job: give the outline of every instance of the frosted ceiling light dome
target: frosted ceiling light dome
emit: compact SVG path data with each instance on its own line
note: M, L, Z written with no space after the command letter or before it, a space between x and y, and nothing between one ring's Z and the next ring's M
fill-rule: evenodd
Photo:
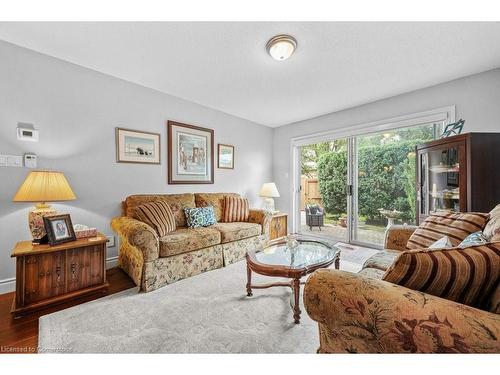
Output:
M271 57L273 57L275 60L282 61L287 59L293 54L297 47L297 43L296 39L291 36L287 35L277 35L269 40L266 46L266 48Z

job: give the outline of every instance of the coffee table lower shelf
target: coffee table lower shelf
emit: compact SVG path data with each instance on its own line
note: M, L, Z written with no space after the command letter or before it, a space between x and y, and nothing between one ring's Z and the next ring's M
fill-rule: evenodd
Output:
M252 269L249 263L247 255L247 281L246 288L247 296L249 297L253 296L253 289L265 289L273 287L291 287L293 294L293 298L291 301L291 306L293 313L294 322L299 325L300 321L301 312L300 305L300 285L306 284L300 280L305 275L313 271L313 270L303 270L305 271L287 282L278 282L262 284L252 284ZM339 255L337 255L328 265L324 264L320 267L315 267L314 270L320 268L326 267L335 262L335 269L339 269ZM280 275L267 274L263 272L256 271L256 273L267 276L277 276L286 277L288 276Z

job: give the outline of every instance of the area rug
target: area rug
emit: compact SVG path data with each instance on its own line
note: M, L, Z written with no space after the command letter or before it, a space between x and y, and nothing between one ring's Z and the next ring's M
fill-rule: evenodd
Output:
M41 317L39 323L39 346L41 352L76 353L314 353L319 345L317 324L308 317L302 304L301 324L294 324L290 304L291 292L289 288L279 287L254 291L253 297L247 297L245 292L246 276L246 261L241 261L227 267L189 278L148 293L141 293L135 288L97 300ZM341 269L353 272L359 270L363 262L377 250L363 249L348 246L341 253ZM269 282L270 278L254 274L252 282Z

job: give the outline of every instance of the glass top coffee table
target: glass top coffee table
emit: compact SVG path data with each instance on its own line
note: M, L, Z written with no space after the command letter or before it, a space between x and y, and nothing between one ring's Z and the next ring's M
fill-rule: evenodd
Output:
M340 249L334 245L328 242L301 236L290 236L269 242L266 247L260 251L254 250L248 251L246 255L247 267L247 281L246 290L249 297L253 295L252 290L280 286L290 287L293 291L293 300L291 303L295 323L299 323L301 311L299 305L300 287L301 283L300 279L306 275L320 268L326 268L335 262L335 268L339 270ZM251 283L252 272L267 276L286 278L292 279L287 282L278 282L256 285Z

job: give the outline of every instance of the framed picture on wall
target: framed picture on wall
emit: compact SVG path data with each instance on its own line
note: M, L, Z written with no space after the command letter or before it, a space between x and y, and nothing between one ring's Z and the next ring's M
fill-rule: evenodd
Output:
M222 144L218 144L218 168L223 169L234 169L234 146L230 145Z
M168 135L168 184L214 184L214 130L172 121L167 121Z
M160 164L160 134L134 130L121 128L115 128L116 148L116 161L124 163Z

